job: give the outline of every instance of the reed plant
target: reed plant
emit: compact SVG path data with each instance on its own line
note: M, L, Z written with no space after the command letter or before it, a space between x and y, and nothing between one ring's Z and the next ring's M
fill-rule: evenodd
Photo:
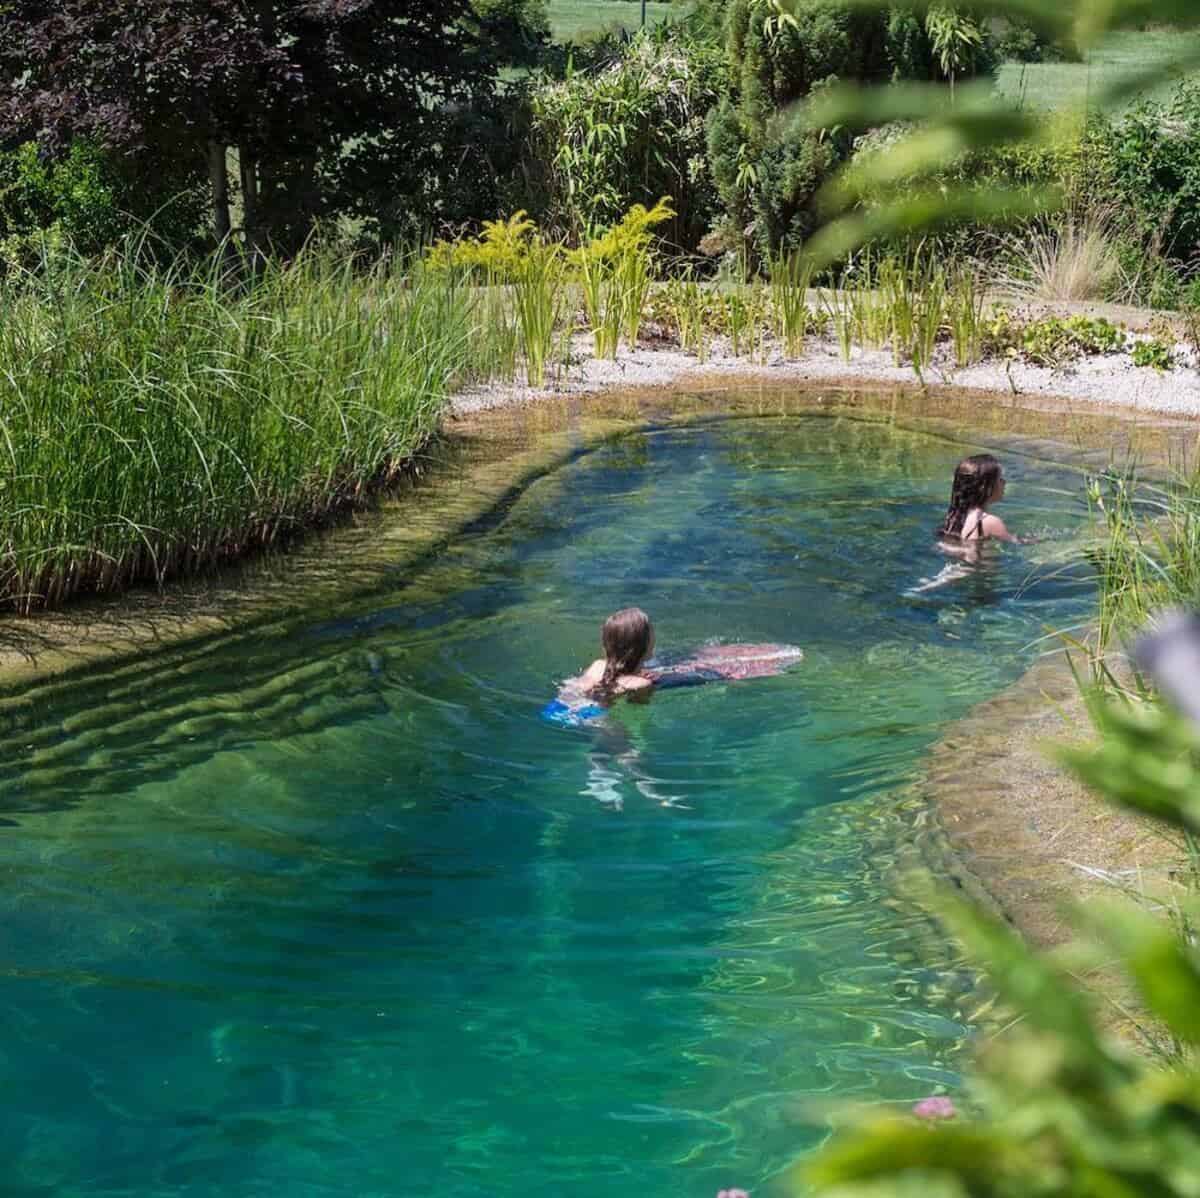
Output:
M1099 594L1099 648L1101 653L1144 624L1156 611L1175 606L1194 606L1200 591L1200 472L1192 466L1164 484L1150 483L1130 471L1110 470L1090 480L1088 490L1090 505L1103 521L1105 535L1101 547L1089 554L1096 569Z
M753 288L746 284L738 284L722 297L726 327L729 339L730 350L734 357L739 357L753 346L753 304L750 296Z
M952 273L946 293L946 319L951 337L956 365L961 369L982 360L985 329L984 311L985 295L977 272L970 264L960 264Z
M500 278L492 276L481 289L472 310L472 343L474 347L471 375L472 381L480 382L495 379L508 383L515 381L521 352L522 333L515 309L511 288Z
M647 242L625 247L619 259L616 272L622 331L627 347L631 350L636 348L651 285L651 257Z
M857 314L855 299L852 289L840 286L835 286L821 291L821 301L823 309L833 328L843 360L849 363L851 356L856 332Z
M905 354L910 352L917 333L917 309L922 281L919 258L914 255L903 259L889 258L881 274L879 284L887 312L894 362L899 367Z
M769 290L760 283L753 283L747 290L746 297L750 352L756 361L765 365L768 361L770 349L770 321L771 307Z
M787 357L796 358L802 356L810 321L807 297L812 275L812 264L798 252L776 256L770 263L770 278L771 296L777 334Z
M80 592L107 592L205 567L275 541L356 501L400 470L433 431L450 388L472 372L471 304L466 291L449 278L424 271L410 258L395 255L364 272L348 258L314 247L287 264L265 262L252 282L233 285L220 266L152 265L131 249L96 262L62 251L35 273L9 272L0 283L0 596L19 611L54 605Z
M620 290L620 280L612 262L582 252L577 260L585 313L593 339L593 354L599 359L616 359L624 313Z
M555 334L564 314L565 304L565 283L563 253L561 245L538 238L531 241L514 276L512 291L517 324L520 330L527 385L536 388L545 387L546 366L554 354Z
M640 204L634 204L618 223L580 247L570 257L582 284L585 311L593 334L596 357L615 359L622 334L631 349L636 347L654 273L655 239L652 229L675 216L668 197L664 197L650 210Z
M708 297L702 284L695 279L689 268L667 283L667 301L676 322L681 350L695 354L700 362L706 362L709 356L710 342L709 311Z
M891 310L888 293L880 284L895 268L895 260L889 256L876 263L868 248L856 270L843 276L840 286L851 306L855 337L866 349L882 349L887 345L891 335Z
M913 368L919 377L933 363L937 342L943 329L946 315L947 284L944 269L938 264L931 262L916 277L921 281L914 306L914 331L911 353Z

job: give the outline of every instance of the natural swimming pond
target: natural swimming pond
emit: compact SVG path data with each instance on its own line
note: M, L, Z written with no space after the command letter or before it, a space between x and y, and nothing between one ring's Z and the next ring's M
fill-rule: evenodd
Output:
M646 1198L710 1198L721 1185L763 1190L825 1133L820 1104L845 1099L912 1101L956 1084L975 983L918 908L896 896L895 866L921 838L920 755L948 722L1020 674L1046 629L1077 623L1091 600L1085 570L1046 566L1042 547L1011 551L967 580L911 598L903 593L941 565L930 545L963 444L860 420L815 417L725 421L627 434L547 475L372 606L311 619L277 635L233 635L91 671L7 701L0 768L5 1116L0 1132L9 1195L231 1198L397 1195L606 1197L629 1185ZM806 661L782 678L669 692L617 714L606 734L549 727L536 717L558 678L593 658L601 618L631 601L652 613L663 650L719 639L800 643ZM1009 527L1048 529L1062 546L1085 519L1078 474L1007 453Z

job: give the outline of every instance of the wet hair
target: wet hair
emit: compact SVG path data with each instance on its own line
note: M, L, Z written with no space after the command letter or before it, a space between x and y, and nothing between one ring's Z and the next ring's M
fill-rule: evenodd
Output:
M967 516L973 510L982 508L994 497L1002 479L1002 469L999 460L990 454L979 454L967 458L960 462L955 471L949 508L937 535L961 537Z
M590 691L593 696L606 699L615 696L618 681L622 675L633 673L641 666L650 651L653 637L653 628L648 616L640 608L632 607L618 611L606 619L601 629L601 639L605 657L605 668L602 678Z

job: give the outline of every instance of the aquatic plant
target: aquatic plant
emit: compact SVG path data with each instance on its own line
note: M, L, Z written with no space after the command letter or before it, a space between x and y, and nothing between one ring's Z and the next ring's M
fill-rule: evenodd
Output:
M897 366L901 364L903 356L914 341L916 329L916 306L920 283L917 265L911 257L905 265L894 259L889 261L881 275L880 288L886 299L894 361Z
M942 331L946 308L946 275L940 265L931 262L924 271L914 307L914 326L911 353L913 367L918 376L933 363L937 341Z
M1088 480L1089 505L1103 522L1104 540L1089 554L1096 570L1099 593L1099 632L1097 649L1101 653L1162 608L1194 603L1200 592L1200 475L1194 472L1181 474L1165 485L1153 484L1130 471L1109 470Z
M636 203L618 223L571 254L570 261L577 271L582 285L585 310L594 339L596 357L615 358L622 333L629 348L635 348L638 339L653 272L654 228L675 216L669 197L662 197L652 209Z
M956 365L961 369L978 362L983 356L985 294L977 273L970 264L962 264L953 270L946 294L946 322L949 328Z
M888 284L899 269L899 263L892 257L885 258L875 268L869 249L857 271L842 277L842 290L850 290L856 335L859 342L867 349L881 349L888 344L893 332L892 296Z
M427 252L427 265L434 270L466 272L478 281L490 283L515 281L530 248L538 227L522 209L508 218L483 222L483 231L480 237L437 241Z
M599 359L615 359L619 346L621 330L625 313L621 290L621 281L613 263L583 253L577 261L585 313L593 339L593 354Z
M724 305L725 322L728 334L731 353L736 357L741 356L747 345L747 338L752 332L752 312L748 297L749 289L740 285L721 297Z
M831 323L844 361L849 362L851 357L857 320L854 294L853 290L843 287L834 287L821 292L822 305Z
M692 274L689 267L682 275L669 281L666 288L667 303L676 323L680 346L684 350L695 354L701 363L707 361L709 354L711 319L711 298L704 287Z
M544 241L539 237L532 240L517 270L512 288L517 324L520 328L527 382L530 387L542 388L546 380L546 364L553 352L555 331L564 313L564 268L562 248L559 244Z
M470 365L470 378L479 382L495 379L506 382L515 381L521 350L522 334L510 290L496 278L481 287L472 307L472 359Z
M786 356L793 358L802 356L810 321L807 297L812 275L812 265L799 251L775 256L770 262L770 284L772 305L777 333Z
M195 570L272 543L363 498L371 486L393 478L433 430L451 387L472 370L471 301L449 275L429 273L411 256L395 255L364 271L347 257L313 246L287 265L265 262L253 284L228 279L219 266L154 265L130 242L124 254L91 261L64 251L29 273L11 273L0 280L0 453L5 461L0 489L0 599L21 611L57 604L78 592L107 591Z

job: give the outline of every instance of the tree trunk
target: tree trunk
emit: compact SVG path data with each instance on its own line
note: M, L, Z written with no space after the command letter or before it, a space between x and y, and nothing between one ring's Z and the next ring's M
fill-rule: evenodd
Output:
M221 142L211 139L208 144L208 172L212 195L213 232L219 246L228 246L231 228L226 152L227 147Z
M253 268L257 270L265 258L264 231L262 225L262 212L257 161L252 151L243 146L239 150L239 167L243 208L243 226L246 245Z

